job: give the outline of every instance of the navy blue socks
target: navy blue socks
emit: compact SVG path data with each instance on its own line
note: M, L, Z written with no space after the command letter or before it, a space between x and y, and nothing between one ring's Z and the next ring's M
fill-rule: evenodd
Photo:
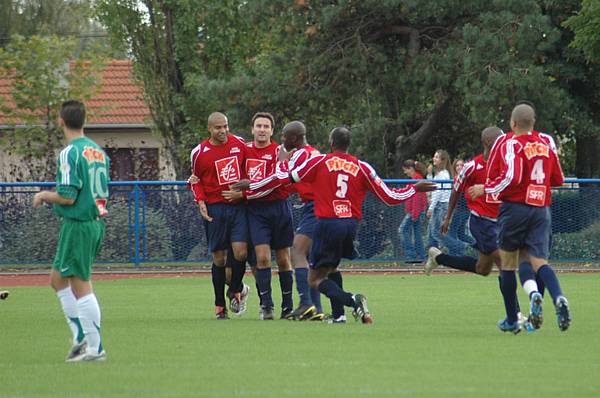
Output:
M504 301L507 317L508 323L513 323L517 321L517 314L518 310L516 297L516 293L517 283L516 276L514 271L501 271L501 277L500 286Z
M324 279L318 286L319 291L332 300L342 305L354 308L355 302L352 296L352 294L344 291L337 285L337 283L330 279Z
M538 274L548 290L552 298L555 304L557 298L563 295L558 279L553 269L548 265L544 265L538 269Z
M262 306L272 308L274 305L272 300L271 279L271 268L265 268L263 269L257 269L256 274L256 281L258 288Z
M296 283L296 287L299 295L300 305L312 305L312 301L308 281L308 268L295 268Z
M341 304L331 299L330 298L331 303L332 313L333 318L336 319L341 316L345 315L344 307L345 306ZM339 288L343 290L343 281L342 274L338 271L328 274L328 278L336 283L339 287Z
M467 272L476 273L476 269L477 259L473 257L467 256L455 256L442 253L438 255L435 259L437 263L446 266L456 269L462 270Z
M215 298L215 306L225 307L225 292L224 294L226 277L225 274L225 267L218 267L213 263L211 268L212 280L214 290Z
M292 271L279 271L279 278L281 290L282 298L282 303L281 308L288 308L293 309L293 296L292 298L293 280Z

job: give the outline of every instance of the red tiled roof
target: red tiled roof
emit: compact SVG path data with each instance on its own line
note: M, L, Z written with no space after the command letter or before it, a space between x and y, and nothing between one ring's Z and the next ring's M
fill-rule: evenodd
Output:
M143 98L143 88L132 78L132 62L127 60L111 60L102 72L102 78L100 90L96 95L86 102L86 106L90 115L86 125L103 124L109 125L128 124L146 124L150 122L150 112ZM12 86L12 79L8 77L0 77L0 96L5 100L4 105L14 107L10 100L10 93ZM0 112L0 125L15 124L23 124L23 121L15 120Z

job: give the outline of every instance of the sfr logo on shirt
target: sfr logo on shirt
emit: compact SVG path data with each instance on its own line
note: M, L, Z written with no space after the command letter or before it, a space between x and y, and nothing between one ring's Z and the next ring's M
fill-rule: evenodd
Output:
M219 185L225 185L237 182L240 180L240 170L237 157L233 156L231 157L225 158L215 161L215 166L219 181Z
M337 218L352 218L351 203L349 200L334 200L333 203L334 212Z

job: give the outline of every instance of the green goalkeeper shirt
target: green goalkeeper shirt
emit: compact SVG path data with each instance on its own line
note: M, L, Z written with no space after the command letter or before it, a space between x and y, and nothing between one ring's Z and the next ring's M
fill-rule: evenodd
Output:
M81 221L95 220L107 215L107 210L109 171L109 159L101 147L89 138L82 136L71 141L69 145L62 150L58 158L57 167L56 191L62 197L75 200L74 205L54 205L54 210L59 216L69 219Z

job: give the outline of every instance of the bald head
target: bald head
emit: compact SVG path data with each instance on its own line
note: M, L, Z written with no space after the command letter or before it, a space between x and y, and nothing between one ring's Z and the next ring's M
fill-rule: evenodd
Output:
M283 127L281 135L281 139L284 146L288 151L294 149L298 149L306 145L306 127L302 122L298 121L293 121L288 123Z
M227 119L226 115L220 112L214 112L209 115L208 120L208 125L210 126L214 126L218 124L224 120L227 121Z
M338 127L333 129L330 133L330 144L333 150L336 151L346 152L350 146L351 140L351 133L349 129L345 127Z
M526 104L518 104L513 110L511 116L511 126L513 130L522 132L527 132L532 130L534 126L535 122L535 111L530 105Z
M492 126L494 127L488 127L483 130L481 134L481 141L484 148L485 149L489 150L496 140L500 135L504 134L502 130L498 127Z

